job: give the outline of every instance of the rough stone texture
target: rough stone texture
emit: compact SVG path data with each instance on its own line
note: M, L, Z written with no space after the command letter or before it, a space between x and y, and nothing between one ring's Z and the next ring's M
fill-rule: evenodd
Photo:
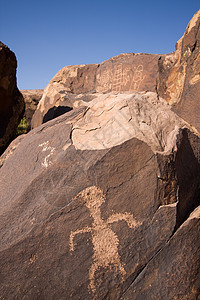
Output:
M31 123L32 117L43 94L43 90L41 89L37 90L20 90L23 96L25 104L25 109L24 116L27 122L28 126L27 130L29 131L31 128Z
M31 123L31 127L34 128L42 124L71 110L79 105L78 103L83 101L86 102L90 101L95 98L99 96L99 94L98 93L76 94L70 94L67 92L57 91L57 88L50 85L48 90L52 89L52 97L48 93L49 97L45 97L45 91L44 89L44 94L41 100L38 105L37 109L33 115ZM51 103L51 99L58 99L53 103Z
M199 104L200 86L200 9L193 17L188 26L182 38L177 43L177 49L175 52L160 58L159 61L159 65L158 84L157 88L159 96L163 97L173 106L173 110L182 118L195 127L200 132L200 108Z
M200 248L200 240L198 237L200 234L200 205L183 224L163 248L147 265L135 281L131 285L130 287L121 299L125 300L140 299L187 299L194 300L199 299L200 291L200 262L199 258ZM189 268L191 272L187 272Z
M158 62L159 55L149 54L137 54L132 53L128 54L122 54L112 58L100 64L82 65L69 66L65 67L59 71L45 88L43 96L33 117L32 124L32 129L42 124L47 119L49 120L56 116L60 115L66 111L66 106L68 109L73 108L73 103L77 98L85 101L89 101L92 99L97 97L96 93L107 93L112 91L116 92L133 91L145 91L147 90L155 92L157 71L158 69Z
M3 299L121 299L155 299L153 295L163 295L162 299L184 299L182 295L189 295L187 299L192 299L199 294L198 287L199 241L197 211L184 223L190 213L199 203L200 170L199 165L200 157L199 138L186 127L162 101L158 102L156 93L117 95L113 94L103 95L89 103L79 102L78 108L71 111L32 130L25 136L20 136L10 145L1 158L0 179L0 271L0 294ZM92 147L87 148L88 133L97 131L90 124L96 120L104 130L104 134L110 137L110 143L101 149L98 145L103 145L105 135L100 134ZM121 127L110 130L110 121L116 119L116 115L121 110L124 118L120 119ZM123 128L131 118L135 120L132 124L137 130L133 130L128 138ZM134 284L138 284L144 294L148 290L147 298L133 295ZM88 116L89 129L84 128L81 143L78 142L80 135L75 137L75 132L82 129ZM157 122L161 122L160 137L148 139L150 128L154 137L157 131ZM116 137L116 131L124 138L119 142ZM139 278L144 275L145 287L140 283ZM159 149L157 142L159 138L163 141ZM178 284L184 280L187 284L182 284L181 291ZM166 294L172 282L174 288ZM147 113L154 107L154 114ZM111 102L113 107L105 106ZM170 118L172 124L166 125ZM109 126L104 127L104 120ZM149 283L156 287L151 289ZM169 279L164 281L165 274Z
M17 63L15 55L7 46L0 42L0 155L3 152L13 137L15 133L20 120L23 115L24 109L24 103L23 98L21 94L17 88L16 81L16 73Z
M54 118L64 113L73 108L74 99L79 98L78 99L82 96L84 97L84 101L90 100L94 91L95 87L95 76L96 70L98 66L96 63L92 65L82 65L68 66L61 69L53 78L44 90L44 93L34 114L31 125L33 129L34 128ZM86 92L89 95L85 95Z
M155 93L151 92L144 92L138 93L121 94L109 93L111 94L104 94L89 102L83 104L88 107L87 111L84 116L75 123L72 127L72 138L74 146L78 149L85 150L104 149L118 145L125 141L135 137L145 142L151 147L154 152L159 152L166 153L170 152L175 144L176 136L180 127L183 123L171 110L169 105L162 99L158 100Z
M153 54L146 54L140 53L136 54L132 53L128 53L126 54L122 54L118 56L112 58L100 64L96 76L96 91L106 93L113 91L117 92L134 91L145 91L147 90L155 92L156 80L157 73L158 67L158 59L161 55Z

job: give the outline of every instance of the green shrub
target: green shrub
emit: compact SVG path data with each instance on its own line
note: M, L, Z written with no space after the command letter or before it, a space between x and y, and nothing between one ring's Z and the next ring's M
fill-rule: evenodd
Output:
M22 134L23 134L27 133L28 125L27 121L26 120L24 116L23 119L22 118L17 128L16 133L16 137Z

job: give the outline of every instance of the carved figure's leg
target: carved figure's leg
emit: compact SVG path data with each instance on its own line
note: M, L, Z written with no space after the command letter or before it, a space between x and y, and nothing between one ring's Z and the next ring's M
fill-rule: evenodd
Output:
M125 277L126 272L124 268L121 263L120 263L118 267L119 270L121 274L123 281L124 279L124 275Z
M90 282L89 286L88 286L90 290L94 293L96 292L95 283L95 273L98 268L98 265L95 263L93 263L90 268L89 271L89 278Z
M123 265L122 265L119 257L117 257L114 264L117 271L119 271L119 273L121 274L123 281L124 279L124 277L126 273L125 269L124 269Z

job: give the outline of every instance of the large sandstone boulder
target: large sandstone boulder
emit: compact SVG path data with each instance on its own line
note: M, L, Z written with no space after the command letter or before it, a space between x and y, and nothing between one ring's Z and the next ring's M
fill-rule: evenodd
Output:
M84 101L89 101L96 97L96 93L107 93L113 91L117 92L132 91L145 91L147 90L155 92L157 71L158 71L158 62L159 55L138 53L140 54L129 53L131 54L122 54L112 58L100 64L82 65L69 66L65 67L59 71L45 88L43 96L33 117L32 124L32 129L51 119L73 108L73 104L77 99L81 99Z
M0 155L3 152L15 134L18 125L23 115L24 109L24 101L22 96L17 87L16 82L16 73L17 63L15 55L7 46L0 42Z
M32 117L43 94L43 90L42 89L39 89L35 90L20 90L23 96L25 104L25 108L24 117L26 119L27 125L27 130L28 132L31 128L31 123Z
M199 266L199 209L193 211L199 204L200 168L199 138L170 108L166 101L157 98L156 94L151 92L118 94L113 93L103 94L88 102L79 100L74 103L77 108L32 130L26 135L20 136L10 145L1 158L0 179L0 265L1 275L0 294L3 299L154 299L197 299L200 285Z
M177 43L177 50L173 53L164 56L159 59L158 89L158 95L164 98L173 106L173 110L181 117L200 131L200 111L199 98L200 92L200 9L193 17L188 26L182 38Z

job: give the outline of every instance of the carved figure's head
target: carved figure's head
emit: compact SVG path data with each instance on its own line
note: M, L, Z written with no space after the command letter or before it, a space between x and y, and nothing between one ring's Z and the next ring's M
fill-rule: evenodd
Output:
M105 195L104 197L103 193L99 187L95 186L92 186L85 189L77 195L77 196L81 198L81 201L84 201L86 206L91 210L92 209L100 207L105 200Z

